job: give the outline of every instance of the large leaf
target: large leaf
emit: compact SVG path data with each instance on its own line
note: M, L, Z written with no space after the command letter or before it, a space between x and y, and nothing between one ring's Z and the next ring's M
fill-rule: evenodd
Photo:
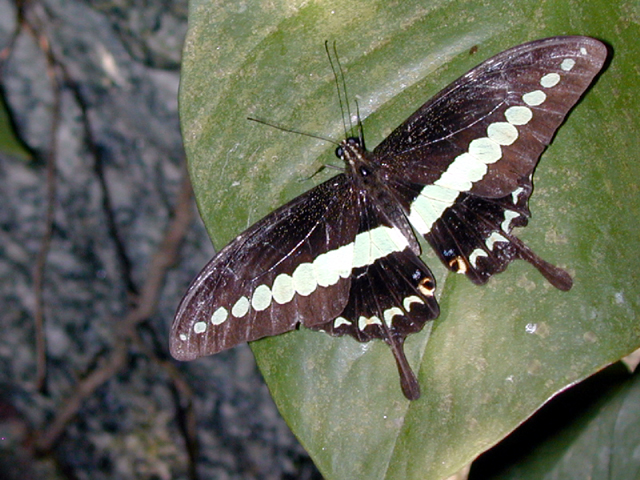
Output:
M258 1L252 3L192 1L180 99L184 138L200 211L217 248L277 206L332 175L330 168L313 175L324 163L338 164L332 145L246 121L249 115L339 140L343 131L334 84L323 50L324 39L337 40L350 94L358 97L369 149L432 95L479 62L504 49L532 39L561 34L584 34L601 38L613 47L613 62L565 123L536 171L530 227L518 233L540 255L569 269L576 282L569 294L554 290L530 266L518 261L483 287L476 287L463 278L448 275L430 251L425 257L437 276L442 313L432 329L408 338L407 355L418 372L424 396L412 404L402 397L392 356L382 342L362 343L303 330L253 343L252 348L279 409L327 479L440 478L456 470L507 434L557 392L640 346L640 327L637 320L638 249L640 150L637 86L638 26L627 19L638 18L638 4L581 3L579 7L563 0L537 1L377 1L323 3Z
M640 473L640 457L637 452L640 441L640 370L632 376L619 362L555 398L509 437L476 461L471 470L470 479L497 480L582 480L587 478L594 480L638 480Z
M22 142L16 136L4 98L0 95L0 151L7 154L23 160L31 160L31 155Z

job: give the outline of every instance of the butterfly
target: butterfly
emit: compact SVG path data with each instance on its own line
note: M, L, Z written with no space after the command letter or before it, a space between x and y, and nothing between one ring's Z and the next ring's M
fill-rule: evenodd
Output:
M404 352L404 340L439 315L434 276L419 257L421 250L415 234L424 236L449 271L466 275L473 283L481 285L517 258L529 262L555 287L566 292L572 285L570 274L540 258L511 231L528 223L533 172L541 155L570 109L574 106L602 68L608 53L602 42L588 37L570 36L543 39L513 47L481 63L429 100L371 151L366 150L362 132L341 142L335 152L345 165L345 171L306 192L255 223L216 254L193 281L178 308L170 335L170 352L176 360L190 360L215 353L242 343L290 331L300 325L336 336L349 335L361 343L379 338L388 344L397 364L402 392L411 401L420 397L420 386Z

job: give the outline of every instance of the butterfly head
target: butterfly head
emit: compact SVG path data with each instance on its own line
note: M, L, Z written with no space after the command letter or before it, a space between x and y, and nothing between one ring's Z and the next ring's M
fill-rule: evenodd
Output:
M335 153L337 157L346 162L347 162L350 155L356 155L356 151L362 151L365 149L363 139L356 137L348 137L340 143L340 145L336 148Z

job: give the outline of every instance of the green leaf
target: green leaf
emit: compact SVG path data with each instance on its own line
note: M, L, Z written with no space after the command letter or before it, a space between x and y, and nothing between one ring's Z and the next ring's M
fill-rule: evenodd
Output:
M6 154L11 155L22 160L31 160L32 158L31 154L21 141L17 137L10 119L9 113L3 97L0 95L0 151Z
M533 216L528 228L517 232L540 256L571 271L576 284L568 294L555 290L528 265L517 261L483 288L447 273L427 248L425 258L436 275L442 314L430 328L407 339L407 356L419 375L423 398L410 404L402 395L392 355L382 341L362 345L349 338L334 338L304 329L251 344L256 358L280 411L327 479L438 479L456 471L514 429L556 393L640 346L638 281L640 144L637 55L639 6L634 2L622 3L546 1L386 1L286 2L258 1L248 3L191 1L180 98L184 138L198 206L217 248L270 211L332 175L330 168L313 175L324 164L339 165L330 144L247 121L249 115L339 140L344 136L333 78L324 53L324 40L337 41L350 95L358 99L369 149L381 141L390 131L439 90L487 57L528 40L563 34L584 34L603 39L613 47L612 63L572 113L544 155L534 177L535 189L530 204Z
M640 442L640 370L632 376L621 363L617 363L555 398L508 438L480 458L471 469L470 479L501 480L551 480L555 479L572 480L582 480L588 478L594 480L636 480L640 473L640 458L637 453Z

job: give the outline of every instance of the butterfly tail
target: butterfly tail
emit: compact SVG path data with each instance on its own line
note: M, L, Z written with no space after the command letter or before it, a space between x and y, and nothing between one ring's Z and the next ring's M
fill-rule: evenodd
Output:
M555 287L563 291L568 291L572 288L573 282L572 277L564 270L544 260L533 252L528 246L517 237L507 234L506 236L509 240L517 249L519 257L532 265Z
M417 400L421 394L418 381L408 361L404 352L404 337L399 337L387 342L389 344L397 365L400 378L400 383L402 391L405 397L410 400Z

